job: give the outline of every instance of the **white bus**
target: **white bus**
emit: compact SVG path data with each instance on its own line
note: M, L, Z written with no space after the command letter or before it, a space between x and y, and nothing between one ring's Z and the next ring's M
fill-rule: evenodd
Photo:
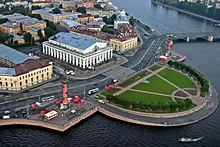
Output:
M99 88L94 88L96 89L92 89L88 91L88 94L91 95L95 93L99 92Z
M40 100L43 102L49 101L54 99L54 96L47 96L49 97L44 97Z
M58 116L58 112L57 112L53 110L52 111L45 114L45 118L48 120L49 120L57 116Z

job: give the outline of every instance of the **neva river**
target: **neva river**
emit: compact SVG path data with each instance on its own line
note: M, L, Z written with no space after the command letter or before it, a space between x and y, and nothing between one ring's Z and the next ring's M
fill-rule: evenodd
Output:
M91 117L64 133L60 133L40 128L26 127L28 126L20 127L0 127L0 146L8 147L9 146L31 146L42 147L47 146L58 147L81 146L125 146L129 147L140 146L156 147L199 146L203 146L212 147L219 146L220 123L219 119L220 113L219 107L214 114L207 118L195 124L179 127L165 128L141 126L123 122L112 119L99 114L97 114ZM131 15L133 15L159 32L180 32L203 31L220 31L220 28L216 28L211 25L213 24L187 15L181 14L176 11L151 4L151 2L147 0L111 0L117 6L123 8ZM198 43L182 43L174 44L173 48L178 51L186 55L187 57L186 63L196 67L208 78L219 93L220 87L220 43L211 43L202 42ZM182 136L187 137L197 137L204 136L203 140L190 144L181 144L177 142L177 139Z

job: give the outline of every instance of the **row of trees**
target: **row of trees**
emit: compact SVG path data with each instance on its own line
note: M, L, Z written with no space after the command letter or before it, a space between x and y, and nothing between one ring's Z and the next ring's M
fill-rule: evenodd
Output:
M220 20L220 9L212 8L214 7L209 8L203 3L200 2L202 1L197 1L197 3L190 2L184 1L182 1L178 3L173 3L173 1L171 0L159 0L159 2L166 4L171 5L180 9L184 10L197 14L211 18L218 20Z
M0 14L7 15L15 13L20 13L24 15L30 15L31 13L31 12L28 7L25 7L21 5L15 6L11 6L7 5L4 7L0 7Z
M113 34L117 34L118 36L119 32L115 29L111 28L106 25L104 25L102 29L101 30L101 31Z
M169 60L168 63L168 65L173 66L176 68L188 73L197 79L197 80L200 84L201 88L201 92L203 93L208 91L209 87L209 82L204 76L204 75L194 68L181 62Z
M215 19L220 20L220 10L215 8L209 8L204 4L199 3L195 3L183 1L175 5L173 6L175 6L180 9L181 9L195 13L201 15L209 17Z
M111 103L117 104L123 107L134 110L148 112L161 112L159 113L177 112L184 111L188 109L193 107L194 105L191 100L192 99L185 99L181 101L175 102L166 103L154 102L139 102L126 98L128 99L123 98L119 96L108 95L107 97L108 101L113 102Z

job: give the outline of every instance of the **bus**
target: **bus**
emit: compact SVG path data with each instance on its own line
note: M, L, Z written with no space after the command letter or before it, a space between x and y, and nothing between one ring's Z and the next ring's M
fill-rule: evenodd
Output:
M53 110L45 114L45 118L48 120L49 120L57 116L58 116L58 112L57 112Z
M49 101L54 99L54 96L47 96L49 97L44 97L40 100L43 102Z
M94 88L96 89L92 89L88 91L88 94L91 95L95 93L99 92L99 88Z

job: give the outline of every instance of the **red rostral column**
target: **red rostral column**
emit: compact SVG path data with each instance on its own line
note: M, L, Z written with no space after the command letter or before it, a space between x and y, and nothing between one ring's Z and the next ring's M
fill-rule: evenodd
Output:
M67 96L67 90L68 92L67 85L67 81L65 80L63 80L63 91L62 89L63 95L63 104L66 105L67 105L68 101Z
M172 39L171 37L168 41L167 50L168 55L171 51L171 47L173 43Z

